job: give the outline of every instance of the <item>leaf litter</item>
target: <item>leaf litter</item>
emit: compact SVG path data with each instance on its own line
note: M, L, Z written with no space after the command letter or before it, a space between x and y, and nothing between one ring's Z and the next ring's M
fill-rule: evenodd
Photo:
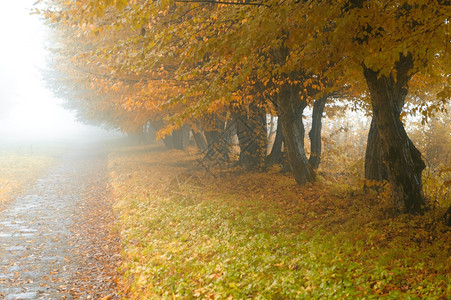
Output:
M111 201L106 174L106 157L104 151L96 147L75 150L64 156L42 177L21 196L10 202L0 214L0 277L0 298L13 299L47 299L51 298L64 299L119 299L117 267L120 261L119 236L113 229L115 217L111 208Z

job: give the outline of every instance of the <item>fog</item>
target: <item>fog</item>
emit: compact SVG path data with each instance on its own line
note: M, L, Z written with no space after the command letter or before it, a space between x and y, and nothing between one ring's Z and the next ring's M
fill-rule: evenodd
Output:
M0 146L12 143L22 143L29 144L44 141L60 140L69 141L91 140L100 138L117 136L118 133L106 131L96 127L83 125L77 121L73 113L65 110L60 106L61 100L54 98L51 92L46 89L39 69L45 67L46 51L46 29L37 16L29 13L33 4L34 0L22 0L4 2L0 11L0 30L2 43L0 49Z

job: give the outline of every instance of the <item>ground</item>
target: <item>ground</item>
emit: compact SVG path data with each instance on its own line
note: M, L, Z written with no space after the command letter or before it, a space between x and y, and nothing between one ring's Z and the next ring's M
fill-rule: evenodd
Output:
M79 147L55 158L39 176L30 178L29 187L13 194L0 213L0 298L13 299L160 299L245 299L317 299L381 299L449 299L451 292L451 233L441 220L444 208L438 206L419 216L393 214L388 191L381 185L378 191L366 190L351 180L321 173L314 184L298 187L291 176L283 175L277 167L261 172L251 172L234 165L205 160L194 147L186 150L168 150L159 144L134 146L128 145L105 149L99 146Z
M114 219L111 208L106 167L107 162L106 153L100 148L92 146L77 148L57 159L52 167L42 174L40 178L13 201L8 202L0 213L0 298L11 299L54 299L91 298L96 299L104 297L110 299L117 298L117 275L116 268L120 258L118 239L111 230L111 223Z
M127 147L115 151L109 155L109 169L123 248L122 282L132 299L176 298L233 299L344 299L416 299L448 299L451 294L451 233L441 220L445 208L435 207L422 216L394 215L388 191L382 186L378 191L366 190L349 178L341 178L336 174L319 176L314 184L298 187L291 176L282 174L278 167L262 172L251 172L239 167L206 160L192 147L184 151L167 149L158 145Z

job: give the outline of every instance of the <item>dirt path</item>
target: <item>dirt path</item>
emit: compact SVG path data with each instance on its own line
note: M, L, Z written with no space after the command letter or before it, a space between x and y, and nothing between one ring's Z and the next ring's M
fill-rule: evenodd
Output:
M0 299L97 299L101 298L110 299L118 298L116 291L117 287L116 268L120 257L118 253L118 237L111 233L110 226L114 220L110 205L106 169L106 155L100 148L91 146L75 150L61 158L58 164L32 186L24 195L11 202L7 208L0 213Z

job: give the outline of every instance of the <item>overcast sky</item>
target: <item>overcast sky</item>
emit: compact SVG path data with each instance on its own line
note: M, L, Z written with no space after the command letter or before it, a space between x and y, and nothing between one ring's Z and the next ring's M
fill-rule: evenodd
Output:
M45 89L38 68L44 66L45 58L47 54L45 50L46 42L45 27L36 15L30 15L29 13L35 0L15 0L13 1L4 1L0 10L0 135L0 142L12 136L18 139L34 138L33 139L73 136L81 132L99 132L96 128L84 126L76 122L74 115L59 106L60 100L54 99L51 92Z

